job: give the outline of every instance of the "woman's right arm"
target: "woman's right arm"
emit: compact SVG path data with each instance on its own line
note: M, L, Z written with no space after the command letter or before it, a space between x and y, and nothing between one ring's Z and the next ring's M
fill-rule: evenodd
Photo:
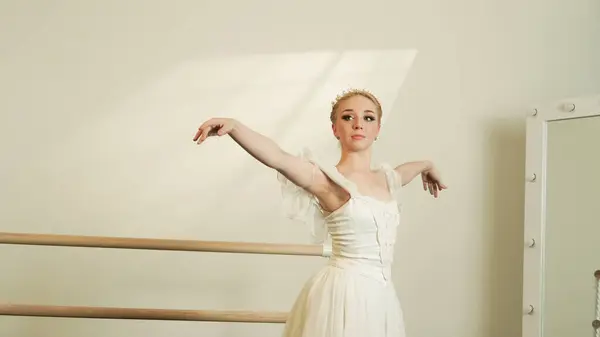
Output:
M214 118L207 121L200 126L194 138L200 145L208 136L222 136L227 134L249 154L269 168L275 169L296 185L305 189L316 196L323 204L324 208L335 208L345 201L344 192L336 185L331 182L323 172L312 163L303 160L286 152L276 143L271 139L253 130L236 120L225 118Z

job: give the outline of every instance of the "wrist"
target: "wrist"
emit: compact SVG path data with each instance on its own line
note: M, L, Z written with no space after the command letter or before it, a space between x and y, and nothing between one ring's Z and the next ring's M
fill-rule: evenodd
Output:
M424 160L426 161L423 161L424 169L423 167L423 172L427 172L432 170L434 167L434 163L428 160Z
M230 133L234 133L238 131L240 128L240 124L238 120L231 118L230 121L231 126Z

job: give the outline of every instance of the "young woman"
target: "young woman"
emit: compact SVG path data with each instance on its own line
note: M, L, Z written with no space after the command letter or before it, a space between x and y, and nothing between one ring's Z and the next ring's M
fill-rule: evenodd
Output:
M272 140L248 128L238 121L225 118L213 118L202 124L193 139L200 145L207 137L228 135L259 162L277 171L292 217L308 222L321 243L330 239L332 252L327 265L309 279L299 294L292 308L284 329L284 337L405 337L402 309L391 279L391 268L397 227L400 222L401 207L400 194L402 187L421 174L424 189L437 198L439 193L447 187L442 183L439 173L430 161L409 162L395 167L385 164L373 169L371 163L371 147L380 132L382 109L378 99L368 91L350 90L337 97L330 113L333 134L341 144L341 156L336 166L324 165L310 155L295 156L285 152Z

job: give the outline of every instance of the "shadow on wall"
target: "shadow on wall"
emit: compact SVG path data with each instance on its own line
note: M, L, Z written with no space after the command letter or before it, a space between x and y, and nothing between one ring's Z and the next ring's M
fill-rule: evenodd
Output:
M522 285L523 251L525 167L525 144L526 138L524 118L500 120L493 120L488 123L489 137L486 146L486 167L488 182L483 187L487 198L485 214L488 218L482 219L487 231L492 231L489 237L493 238L493 247L488 250L491 255L483 260L489 263L485 278L488 290L483 294L488 298L481 301L487 304L482 310L489 310L484 317L484 326L490 329L485 335L492 337L517 336L521 334L522 302L521 292L514 292L518 285Z

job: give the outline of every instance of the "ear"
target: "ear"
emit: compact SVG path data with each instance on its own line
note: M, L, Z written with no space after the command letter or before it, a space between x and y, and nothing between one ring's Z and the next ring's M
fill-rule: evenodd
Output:
M332 123L332 129L334 136L334 137L339 139L339 137L337 135L337 130L336 125Z

